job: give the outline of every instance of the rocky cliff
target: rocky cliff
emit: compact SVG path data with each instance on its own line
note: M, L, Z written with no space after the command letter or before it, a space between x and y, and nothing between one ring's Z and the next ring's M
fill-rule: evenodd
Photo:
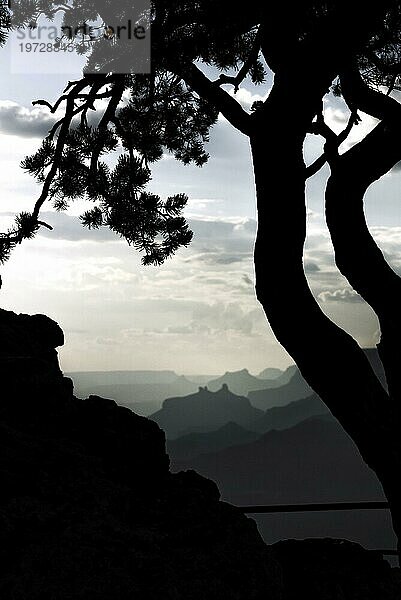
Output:
M279 595L279 567L258 533L255 524L237 509L219 501L219 493L215 484L191 471L174 475L170 474L164 434L155 423L137 415L112 401L93 396L81 401L73 396L71 381L63 377L58 365L56 347L63 343L62 331L53 321L41 315L29 316L0 311L0 367L2 390L0 409L0 469L1 485L0 508L0 597L5 600L136 599L278 599Z
M74 397L71 380L64 378L58 364L56 348L64 342L59 326L43 315L20 315L0 310L0 371L2 392L0 406L0 599L5 600L232 600L288 600L304 596L314 600L364 599L391 600L401 597L397 575L382 558L358 547L355 553L346 553L337 545L334 552L319 551L319 540L311 547L302 542L283 542L275 547L267 547L258 534L255 524L236 508L220 501L216 485L192 471L170 474L163 433L157 424L117 405L114 401L92 396L82 401ZM336 565L341 565L346 575L335 576ZM374 595L365 593L373 580Z

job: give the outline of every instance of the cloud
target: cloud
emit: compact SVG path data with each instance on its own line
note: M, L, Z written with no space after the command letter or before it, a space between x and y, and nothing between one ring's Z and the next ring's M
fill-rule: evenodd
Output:
M340 302L359 303L364 301L356 291L349 288L344 288L342 289L338 289L334 291L328 291L322 292L318 295L318 299L322 302Z
M188 216L192 216L196 218L196 216L194 213L199 211L205 213L203 212L209 211L217 205L221 205L224 201L221 199L207 199L189 198L185 212Z
M401 227L397 226L392 227L380 226L375 226L370 228L370 230L377 243L384 247L391 248L398 248L398 251L401 252Z
M219 121L211 132L211 143L206 145L212 160L201 169L182 165L172 160L162 160L153 168L152 191L164 197L180 191L187 193L191 200L186 212L195 235L189 248L179 250L175 256L160 268L141 267L139 254L108 230L90 231L81 226L79 219L68 214L48 212L42 218L54 227L53 231L42 230L38 239L21 246L3 269L2 306L22 312L47 312L59 321L66 331L67 343L63 351L70 368L175 368L181 371L231 370L254 365L255 372L275 362L284 365L288 359L274 340L254 293L253 249L257 221L243 216L254 216L254 185L248 139L225 122ZM368 331L368 325L354 316L365 313L366 307L335 268L332 248L323 227L323 178L328 174L323 171L308 189L310 206L305 266L313 292L320 300L325 311L342 325ZM42 137L53 122L45 108L30 108L3 102L0 106L0 130L22 136L15 139L19 154L11 157L16 164L38 141L27 138ZM400 231L384 229L375 232L381 245L394 262L401 259ZM345 126L347 114L337 99L327 117L339 130ZM17 206L15 189L19 180L8 164L4 170L11 184L9 196L12 210ZM256 87L255 93L245 90L238 91L237 98L247 111L258 96ZM37 189L24 187L17 198L35 198ZM282 246L289 242L285 221L274 225L282 231ZM321 150L321 141L315 136L312 140L317 155ZM4 155L7 160L9 139L4 137ZM266 272L268 285L274 285ZM78 202L70 207L76 211Z
M320 267L315 262L311 262L307 261L304 264L304 269L306 273L315 273L320 272Z
M235 94L234 88L229 89L229 94L239 102L244 109L250 109L255 102L265 101L268 95L267 93L263 95L258 94L254 93L243 87L241 87Z
M37 138L42 139L48 134L53 125L63 117L65 113L64 104L55 113L51 113L48 107L38 105L28 108L16 102L8 100L0 100L0 132L7 135L17 136L21 138ZM97 112L91 111L88 116L88 123L95 126L98 122L102 113L107 106L109 100L96 100L95 105ZM73 121L74 124L79 123L77 116Z
M238 247L238 244L248 247L250 241L254 239L256 231L256 222L254 219L242 218L216 217L207 219L189 219L189 223L195 234L194 243L197 244L197 239L202 240L211 240L215 243L219 243L224 239L227 248L231 240L235 240L235 247Z
M232 254L226 254L221 251L207 251L200 254L196 254L187 259L187 260L192 262L196 261L197 262L212 266L215 265L230 265L244 261L249 260L251 253L246 253L234 255Z
M18 265L18 257L7 263L2 274L7 285L4 289L4 306L23 312L45 312L56 318L65 329L68 342L63 352L67 362L63 368L70 370L86 368L174 368L179 371L206 372L233 370L247 366L256 372L280 356L280 364L285 363L280 347L275 342L254 292L253 247L256 224L254 219L213 217L190 220L195 234L194 242L187 248L179 250L174 258L157 268L141 267L139 255L123 241L116 243L113 235L108 239L96 238L97 233L83 229L76 217L63 213L48 212L43 218L57 227L18 249L25 293L21 294L17 286L9 294L10 270ZM335 269L328 237L321 232L310 237L305 264L312 277L311 285L315 295L322 294L321 301L326 303L326 311L339 319L353 310L359 310L355 297L347 297L346 283ZM385 229L379 232L383 238L396 240L396 234ZM283 244L286 239L285 222L283 225ZM74 335L76 330L84 330L86 334Z
M170 327L168 329L168 333L207 335L218 335L230 333L230 332L239 333L247 336L252 335L255 321L255 309L247 310L235 303L227 303L215 302L213 303L203 303L196 307L193 312L191 321L185 325Z
M193 333L194 332L191 326L189 325L182 325L184 326L177 325L179 326L172 326L168 327L166 332L169 334L178 335L188 335Z
M337 97L331 93L326 96L324 103L325 104L324 113L326 123L330 126L337 135L346 127L350 116L350 112L345 102L341 97ZM340 153L346 151L360 141L376 126L379 121L373 117L365 113L358 111L361 122L357 125L353 127L346 141L340 147Z
M122 342L113 338L98 337L95 341L97 345L108 346L119 346Z
M39 230L38 237L56 241L81 242L87 241L90 242L119 242L121 239L107 227L103 227L97 230L90 230L81 224L79 217L70 215L65 212L45 211L40 214L40 219L52 227L52 231L43 227ZM0 213L0 224L3 231L8 227L13 225L16 213L9 211L4 211Z
M41 107L27 108L15 102L2 100L0 103L0 130L3 134L17 136L27 138L44 138L58 118L56 115L50 113L48 109Z
M307 208L307 215L308 219L318 219L322 217L321 213L316 212L309 208Z
M46 238L77 242L85 241L100 242L106 241L111 242L121 239L107 227L102 227L97 230L90 230L82 225L78 217L69 215L64 212L53 212L48 211L41 214L41 219L53 227L53 231L45 228L40 229L40 235Z
M340 130L346 126L348 122L349 115L346 110L342 110L341 108L331 106L327 106L325 110L325 118L329 125L333 126L333 125L337 126Z
M189 217L188 223L194 234L190 249L188 260L194 260L208 264L229 265L250 258L253 252L253 244L256 231L256 220L244 218L199 218ZM89 241L96 242L119 242L121 238L104 226L98 230L90 230L82 226L78 217L64 212L46 211L40 214L42 220L52 226L53 230L41 228L39 236L53 240L61 240L75 242ZM11 222L15 213L8 211L0 214L5 219Z

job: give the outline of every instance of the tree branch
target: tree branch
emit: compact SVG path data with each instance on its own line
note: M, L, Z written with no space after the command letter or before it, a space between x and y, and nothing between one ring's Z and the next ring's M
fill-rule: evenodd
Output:
M323 115L318 115L317 122L313 123L310 132L317 135L321 135L327 140L324 149L324 153L310 165L305 168L305 180L316 174L328 161L331 167L338 156L338 150L340 146L347 138L352 129L352 127L360 122L360 119L356 111L351 114L346 127L340 134L336 135L326 123L325 123Z
M105 130L115 117L117 109L125 89L125 78L122 74L121 76L115 76L115 81L112 87L111 99L99 123L98 128L100 130ZM95 148L92 154L90 169L93 175L95 174L100 153L100 149Z
M240 84L241 84L248 74L250 69L256 62L258 58L261 45L261 25L255 37L254 43L247 59L243 64L237 75L235 77L231 77L224 74L221 74L219 78L213 83L218 86L226 84L233 84L235 94L239 89Z
M384 366L391 396L401 403L401 386L399 381L397 364L399 353L398 348L401 335L401 318L399 309L401 301L401 280L389 265L370 233L364 216L364 196L368 187L401 160L401 148L399 142L401 135L401 118L397 121L383 121L359 143L340 157L328 182L326 192L326 217L334 247L337 266L353 287L369 304L377 315L380 323L382 336L378 349Z
M46 200L47 200L51 185L59 167L59 163L61 159L69 129L74 113L74 108L75 94L77 91L86 87L86 82L84 81L77 85L77 89L73 89L68 96L65 116L63 120L57 141L55 153L51 168L45 180L40 196L36 202L34 208L32 215L35 220L37 220L42 206Z
M202 73L203 72L192 63L184 67L176 65L171 66L172 72L177 74L183 81L201 97L211 103L233 126L246 135L250 133L250 116L245 112L237 101L225 91L220 88Z
M345 69L340 74L341 91L348 106L352 112L358 109L380 120L387 119L399 118L401 114L401 107L399 103L388 95L386 95L369 87L364 81L358 67L354 64Z
M93 101L97 100L111 97L112 94L110 90L109 90L100 94L94 94L89 92L88 94L75 94L75 100L83 100L87 102L89 98L92 100L90 108L93 108ZM62 103L68 99L68 94L64 94L66 95L61 96L53 106L48 102L44 100L37 100L32 102L32 106L39 105L45 106L49 108L51 113L54 114ZM102 87L104 87L105 83L102 83L97 86L98 91ZM89 82L87 85L90 86ZM91 89L93 90L94 85Z
M33 229L37 226L43 226L51 230L51 226L38 219L42 207L49 196L51 186L59 168L65 146L66 141L73 118L78 114L92 106L94 101L98 98L110 97L113 91L108 91L101 94L96 93L110 81L110 76L103 79L98 78L91 82L86 76L82 80L75 82L70 82L67 87L70 91L62 97L62 101L66 101L66 108L64 117L57 122L48 134L47 139L51 140L59 129L54 157L50 169L45 178L41 193L35 204L31 217L32 219ZM5 236L3 236L11 245L21 243L24 236L22 231L16 231ZM50 103L40 100L33 103L48 106L51 112L55 112L61 103L58 101L53 107ZM92 86L88 94L81 94L82 90L90 85ZM82 99L85 101L77 108L74 106L77 99ZM108 109L112 110L111 104L115 105L112 98L105 112L108 113ZM112 76L114 81L116 76Z

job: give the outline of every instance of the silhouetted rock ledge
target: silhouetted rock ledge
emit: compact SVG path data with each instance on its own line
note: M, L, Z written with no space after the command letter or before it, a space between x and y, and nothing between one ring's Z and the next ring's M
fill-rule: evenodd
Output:
M303 596L310 600L389 600L400 596L393 572L379 557L371 558L371 554L339 545L333 554L328 541L284 542L269 548L258 534L255 523L234 507L220 501L217 485L192 471L170 474L164 434L157 424L105 399L93 396L81 401L73 396L71 382L65 380L59 368L55 348L63 343L62 331L54 322L41 315L31 317L0 310L0 368L2 392L0 406L0 599L5 600L289 600ZM374 594L365 591L374 578Z
M46 317L19 315L0 310L1 351L0 362L2 393L0 405L0 599L5 600L160 600L214 600L227 598L234 600L278 600L280 583L279 568L270 551L258 534L255 523L233 507L220 501L216 484L190 471L172 475L169 471L169 460L165 450L165 436L157 424L117 405L114 401L92 396L85 400L76 399L61 375L54 348L63 342L62 332L55 323Z
M68 395L72 393L73 387L70 379L63 377L59 366L56 348L64 344L64 333L57 323L45 315L39 314L34 315L18 314L0 309L0 378L4 392L6 387L9 392L22 392L30 387L39 385L43 388L57 390L62 393L64 389Z

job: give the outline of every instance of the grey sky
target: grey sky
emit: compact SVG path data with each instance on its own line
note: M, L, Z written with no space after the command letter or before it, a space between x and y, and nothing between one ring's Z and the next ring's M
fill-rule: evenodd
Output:
M202 169L181 165L167 155L154 168L150 189L164 196L183 191L191 198L186 213L195 234L193 243L160 268L143 267L134 251L108 231L90 232L83 230L75 216L83 210L80 202L67 214L53 214L49 206L43 218L54 226L54 232L45 231L38 238L19 247L1 270L4 284L0 294L0 306L18 312L44 312L58 321L66 333L66 344L61 353L63 370L130 369L174 369L180 373L217 373L246 367L255 373L268 366L285 366L292 362L275 340L255 298L252 255L256 221L253 179L248 141L222 118L212 131L208 151L212 158ZM38 97L55 99L65 85L65 76L21 76L8 74L7 50L0 52L2 79L0 90L0 156L3 168L0 174L0 223L3 229L14 212L30 208L38 193L37 185L18 166L21 159L36 148L51 120L44 109L32 109L30 102ZM377 339L377 322L371 311L335 268L331 246L324 222L323 191L327 172L325 168L308 183L308 240L305 252L305 264L311 287L322 309L334 320L355 336L362 345L372 345ZM395 268L401 269L401 215L399 197L401 170L394 170L369 190L366 211L373 234ZM339 100L331 98L326 105L326 117L333 127L341 128L347 116ZM252 87L239 91L238 96L247 108L264 90ZM321 141L312 137L304 148L308 162L321 151ZM375 125L372 119L367 118L352 134L351 143ZM286 225L284 221L275 225L282 230L282 243L286 245ZM294 89L294 107L296 111L298 92ZM282 202L282 198L271 198L271 202Z

